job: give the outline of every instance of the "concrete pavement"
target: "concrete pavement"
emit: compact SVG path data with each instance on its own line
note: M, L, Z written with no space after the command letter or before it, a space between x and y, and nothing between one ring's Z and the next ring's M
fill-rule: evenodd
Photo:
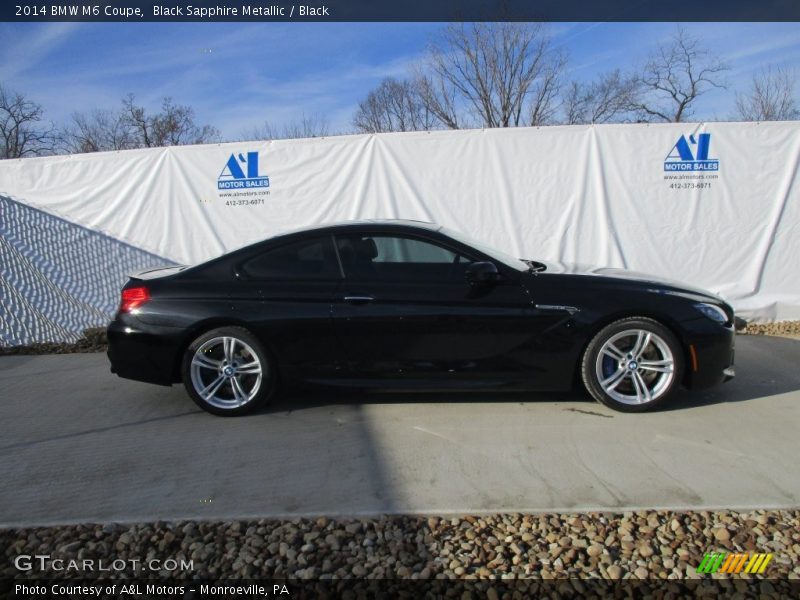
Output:
M707 392L681 393L670 409L650 414L619 414L576 394L369 394L324 393L302 396L292 393L264 412L243 418L216 418L197 409L180 386L166 388L122 380L110 374L104 354L0 357L0 526L101 521L398 513L454 513L603 510L618 511L635 508L771 508L800 506L800 340L744 336L737 340L737 379Z

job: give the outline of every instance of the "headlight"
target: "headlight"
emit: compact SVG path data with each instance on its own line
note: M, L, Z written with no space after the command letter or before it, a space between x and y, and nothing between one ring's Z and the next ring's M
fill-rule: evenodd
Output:
M723 324L728 323L728 317L723 309L716 305L704 303L698 303L693 306L705 316L718 323Z

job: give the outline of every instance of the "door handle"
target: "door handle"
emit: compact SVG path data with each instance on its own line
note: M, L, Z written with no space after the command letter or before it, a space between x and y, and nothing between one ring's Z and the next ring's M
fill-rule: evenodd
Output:
M364 295L352 295L350 296L345 296L344 301L354 304L362 304L374 301L376 299L372 296Z

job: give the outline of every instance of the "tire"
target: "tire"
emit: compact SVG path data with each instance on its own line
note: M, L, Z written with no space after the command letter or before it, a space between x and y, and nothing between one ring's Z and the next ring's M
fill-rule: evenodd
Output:
M242 327L221 327L202 334L189 345L183 356L181 372L184 385L190 397L203 410L219 416L236 416L250 413L266 405L274 394L277 377L275 366L264 346L252 333Z
M618 320L604 327L588 344L581 363L581 372L584 385L593 398L611 408L623 412L643 412L656 409L668 401L683 379L684 363L682 347L672 332L655 320L644 317L631 317Z

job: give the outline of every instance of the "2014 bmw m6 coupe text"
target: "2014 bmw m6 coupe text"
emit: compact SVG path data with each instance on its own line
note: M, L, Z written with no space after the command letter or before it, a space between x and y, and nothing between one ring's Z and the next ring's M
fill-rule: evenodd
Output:
M406 221L361 221L306 229L274 237L195 266L153 269L133 275L123 288L120 309L108 328L110 369L121 377L167 385L182 382L192 399L202 408L217 415L239 415L265 405L284 384L292 382L365 388L433 390L439 389L556 391L582 384L593 398L619 411L642 411L665 405L678 387L705 388L733 377L734 315L731 306L708 292L620 269L590 268L517 259L438 225Z

